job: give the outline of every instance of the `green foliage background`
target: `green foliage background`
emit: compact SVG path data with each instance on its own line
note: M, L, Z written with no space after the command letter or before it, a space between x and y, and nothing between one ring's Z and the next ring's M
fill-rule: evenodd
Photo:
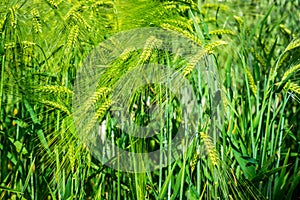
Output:
M295 199L299 198L300 176L299 160L300 146L300 99L300 38L299 33L300 1L218 1L194 1L190 0L158 1L127 0L111 1L81 0L2 0L0 10L0 63L1 69L0 100L0 199ZM102 41L121 31L148 26L162 28L173 31L203 46L206 54L213 55L222 81L222 102L224 106L224 122L220 128L220 139L214 141L208 136L206 127L198 135L198 141L188 148L183 157L168 167L150 173L130 174L108 168L92 157L87 148L78 138L72 123L72 104L73 86L77 71L91 51ZM97 120L107 119L112 129L116 129L109 117L109 104L105 104L112 86L108 83L102 91L102 115ZM191 69L185 67L182 73L190 78L194 76ZM121 138L118 142L126 148L131 145L130 141ZM204 147L208 155L200 154ZM155 145L160 145L163 141L155 141ZM138 58L143 54L137 53L134 57ZM153 58L158 55L150 51ZM121 66L115 66L117 70L122 70Z

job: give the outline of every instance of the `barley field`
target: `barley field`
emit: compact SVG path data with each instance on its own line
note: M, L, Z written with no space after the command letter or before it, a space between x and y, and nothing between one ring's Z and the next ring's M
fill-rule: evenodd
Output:
M226 0L102 0L1 0L0 17L0 199L40 200L101 199L121 200L142 199L226 199L230 200L253 199L295 200L300 198L300 0L293 0Z

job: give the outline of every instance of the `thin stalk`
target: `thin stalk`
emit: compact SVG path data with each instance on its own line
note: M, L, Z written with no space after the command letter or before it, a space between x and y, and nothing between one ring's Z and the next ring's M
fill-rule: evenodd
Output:
M257 151L256 153L256 147L254 137L255 139L254 135L253 124L252 114L250 114L250 132L251 142L253 158L255 159L257 155L256 156ZM248 104L250 112L251 112L252 107L252 103L251 99L250 90L248 79L246 73L245 76L247 92L247 96ZM247 67L245 63L245 61L243 58L242 62L243 60L243 67L245 68Z
M3 92L4 78L4 71L5 59L5 55L3 55L2 58L1 67L2 65L1 70L1 76L0 91L0 100L1 98L0 103L0 108L2 108L2 98Z
M117 174L118 178L117 176L118 185L117 198L119 200L121 199L121 185L120 180L121 182L120 178L121 180L120 165L120 157L118 152L118 170Z
M265 160L267 148L268 146L267 142L269 142L269 136L270 136L269 132L269 128L270 124L269 125L270 119L270 115L272 100L269 100L268 105L267 114L266 125L265 131L264 140L262 148L263 149L261 161L261 168L263 165Z
M160 167L159 172L159 179L158 194L162 193L161 192L162 182L163 177L162 176L162 167ZM160 150L162 153L163 147L163 143L164 139L163 134L162 134L164 130L162 129L164 128L161 128L160 146ZM161 102L162 100L162 89L160 84L159 89L159 95L160 93L159 97L158 102ZM163 155L161 152L160 157L160 166L162 166L162 163ZM162 127L163 127L164 123L163 121L163 117L161 114L161 120L160 118L161 126Z
M183 198L183 191L184 185L185 179L184 181L185 175L186 159L186 153L187 149L186 151L187 144L186 146L185 141L183 138L182 142L183 152L183 165L181 169L182 171L181 181L180 190L180 200L184 199ZM185 131L188 131L187 127L185 127ZM187 126L187 123L185 123L185 126Z

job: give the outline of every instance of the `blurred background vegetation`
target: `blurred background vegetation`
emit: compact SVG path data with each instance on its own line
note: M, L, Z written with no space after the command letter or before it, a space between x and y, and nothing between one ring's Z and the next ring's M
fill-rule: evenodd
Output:
M172 1L118 0L114 1L78 0L2 0L0 10L0 63L1 69L0 100L0 199L299 199L300 175L299 159L300 147L300 34L300 1L270 0L255 1L251 0L237 1L210 1L176 0ZM77 72L91 51L101 42L109 38L118 32L140 27L158 27L174 32L195 42L204 47L205 53L213 56L221 80L222 100L224 119L222 124L219 128L220 136L217 141L210 138L205 127L197 135L198 140L190 147L182 157L168 167L148 173L130 174L107 167L94 158L78 137L72 125L72 101L73 87ZM100 107L105 111L97 120L106 119L113 131L118 131L109 115L109 104ZM105 103L112 86L107 84L101 94ZM119 145L126 147L132 143L126 139L120 138ZM185 74L190 81L196 74ZM163 141L157 140L153 143L159 146ZM137 58L143 54L139 52L133 55ZM208 154L199 154L204 150ZM118 71L123 66L116 66ZM126 63L134 62L128 59ZM157 57L152 51L150 54Z

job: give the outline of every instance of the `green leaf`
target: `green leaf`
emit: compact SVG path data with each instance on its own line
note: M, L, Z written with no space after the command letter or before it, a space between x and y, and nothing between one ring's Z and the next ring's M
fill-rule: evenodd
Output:
M23 193L19 191L8 187L2 186L0 186L0 188L1 190L13 193L21 194Z
M19 127L23 128L27 128L29 126L28 123L27 123L24 121L20 119L15 120L14 121Z
M16 150L17 152L22 154L23 155L28 154L28 152L21 142L19 141L14 141L14 139L10 137L9 139L13 144L16 148Z
M52 154L49 147L43 132L43 129L42 131L41 129L37 131L38 138L39 138L42 145L46 150L49 156L52 156Z
M300 169L298 169L298 171L296 175L296 176L293 177L293 180L290 188L289 189L287 196L286 200L287 199L292 199L292 196L295 189L298 185L300 181Z
M246 179L251 180L255 177L256 173L255 170L255 166L253 166L253 162L251 158L247 157L247 159L243 158L243 156L238 152L234 150L233 151L234 155L241 168Z
M162 187L162 189L159 195L159 199L163 199L163 198L165 195L167 191L169 183L170 182L173 175L173 170L174 172L175 166L178 164L174 163L172 168L167 177Z
M7 158L9 158L11 162L15 165L17 164L17 160L14 155L9 152L7 154Z
M277 168L266 171L260 172L254 177L253 177L252 181L261 181L265 179L268 179L269 177L282 169L286 168L288 165L284 166L282 166Z
M40 124L40 122L37 117L36 114L33 109L29 103L25 98L24 100L24 104L31 117L32 121L36 124Z

